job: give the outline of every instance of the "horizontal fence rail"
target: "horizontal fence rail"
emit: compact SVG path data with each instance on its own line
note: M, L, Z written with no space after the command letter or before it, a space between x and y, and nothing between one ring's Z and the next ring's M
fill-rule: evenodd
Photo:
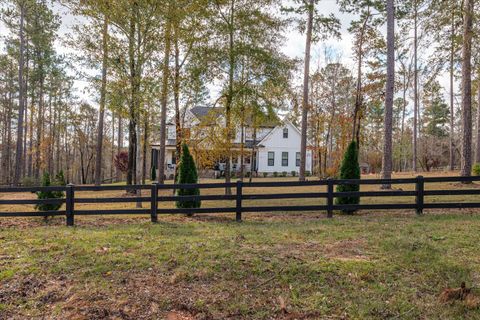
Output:
M71 184L64 186L36 187L10 187L0 188L0 195L12 193L63 192L65 198L47 199L0 199L0 205L65 205L65 210L22 212L18 211L6 212L0 212L0 217L36 217L65 216L67 225L73 227L75 216L80 215L90 216L95 215L150 215L152 222L158 222L158 215L171 214L198 214L235 213L237 222L242 220L242 213L257 212L327 211L327 217L332 217L334 211L410 209L415 210L420 215L424 209L447 209L480 208L480 201L472 202L445 202L425 203L425 198L433 196L449 196L480 195L480 189L440 190L425 190L425 184L446 182L469 183L480 181L480 177L426 177L419 176L415 178L387 179L357 179L343 180L335 179L303 181L254 182L180 184L163 184L120 186L75 186ZM409 197L414 198L412 202L406 203L388 203L338 204L334 200L342 197L377 197L381 198L390 197ZM341 185L412 185L414 190L357 191L341 192L335 191L335 187ZM323 199L326 204L310 205L285 205L255 206L245 205L244 200L252 201L263 200L282 200L285 199ZM168 203L180 201L198 201L230 201L231 206L199 208L159 208L159 203ZM150 203L149 208L123 209L89 209L75 209L75 204L104 204L135 203L139 204ZM94 198L76 197L77 193L86 191L96 192L103 191L127 191L125 195L119 198L111 197ZM272 188L274 191L280 188L310 187L311 192L280 192L255 194L243 192L251 188ZM222 189L233 191L226 194L201 195L176 195L175 191L180 189L191 190ZM161 190L173 193L170 195L158 195ZM326 193L315 187L326 187ZM145 189L149 195L141 195Z

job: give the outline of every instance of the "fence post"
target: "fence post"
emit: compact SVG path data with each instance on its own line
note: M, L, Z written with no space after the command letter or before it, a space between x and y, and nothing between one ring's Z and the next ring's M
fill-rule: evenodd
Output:
M66 187L66 225L69 226L74 226L74 185L69 183Z
M328 178L327 181L327 216L328 218L332 218L333 216L333 209L334 199L333 195L334 191L334 184L332 179Z
M424 177L422 176L417 176L416 187L416 210L418 215L420 215L423 213L424 205Z
M157 182L153 182L151 188L151 222L153 223L157 223L158 221L158 215L157 211L158 207L158 184Z
M242 188L243 182L240 180L238 180L236 186L236 220L237 222L241 222L242 220Z

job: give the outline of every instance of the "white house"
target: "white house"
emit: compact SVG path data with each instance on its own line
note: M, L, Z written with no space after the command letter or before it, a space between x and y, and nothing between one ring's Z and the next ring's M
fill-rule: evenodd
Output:
M278 172L287 172L289 173L293 171L298 172L300 169L300 155L301 133L289 120L284 120L272 129L268 133L257 145L257 164L258 172L265 172L269 173ZM312 151L307 149L306 165L304 170L312 172Z
M301 131L288 120L276 121L264 123L255 130L250 126L245 126L243 132L243 138L241 128L237 128L233 148L236 152L235 157L232 161L232 171L240 171L241 156L238 152L243 140L244 152L244 172L254 171L260 174L265 173L269 174L286 172L290 174L294 171L298 173L300 169L300 155ZM207 121L212 125L223 126L223 114L221 108L199 107L195 107L186 112L184 122L184 132L188 135L197 137L202 135L198 131L202 124L204 129ZM167 175L173 173L175 166L176 137L175 126L173 123L167 123L166 155ZM312 151L310 146L307 150L306 167L306 171L312 172ZM158 157L159 143L152 145L152 165L158 161ZM222 170L224 164L220 159L215 169ZM253 158L253 167L251 162ZM212 119L216 122L213 124Z

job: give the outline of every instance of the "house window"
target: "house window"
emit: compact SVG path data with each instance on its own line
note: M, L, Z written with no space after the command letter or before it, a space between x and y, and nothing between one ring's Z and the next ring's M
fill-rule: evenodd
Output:
M268 152L268 166L274 166L274 152Z
M287 167L288 165L288 152L282 152L282 166Z
M284 128L283 131L283 137L284 139L288 139L288 128Z
M300 167L301 160L299 159L301 159L301 155L300 152L297 152L296 155L296 166L299 167Z

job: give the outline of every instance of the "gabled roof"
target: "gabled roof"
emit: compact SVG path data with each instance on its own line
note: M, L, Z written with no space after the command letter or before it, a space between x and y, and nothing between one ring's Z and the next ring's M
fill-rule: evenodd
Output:
M293 124L290 120L286 119L285 119L282 121L274 128L258 143L259 145L262 144L269 139L277 127L281 127L285 125L289 125L294 128L295 131L299 133L301 136L301 132L300 129ZM307 146L312 146L312 145L308 140L307 142Z
M262 145L260 145L260 141L256 141L255 145L253 142L253 140L246 140L244 144L244 148L248 149L252 149L254 146L258 147L262 147ZM168 147L175 147L176 145L176 139L167 139L166 142L165 146ZM239 148L241 147L241 143L235 143L234 142L233 147ZM158 147L161 145L157 143L154 143L150 145L153 147Z
M218 113L216 112L220 113L222 108L214 107L197 106L190 109L191 113L195 116L200 120L205 117L212 114L213 112Z
M222 115L223 111L223 107L212 107L200 106L196 106L189 110L199 121L203 121L208 116L212 116L216 115L217 116ZM277 126L280 122L279 118L274 118L270 119L266 118L261 124L260 127L267 128L273 128ZM250 125L253 121L250 116L246 120L246 125Z

